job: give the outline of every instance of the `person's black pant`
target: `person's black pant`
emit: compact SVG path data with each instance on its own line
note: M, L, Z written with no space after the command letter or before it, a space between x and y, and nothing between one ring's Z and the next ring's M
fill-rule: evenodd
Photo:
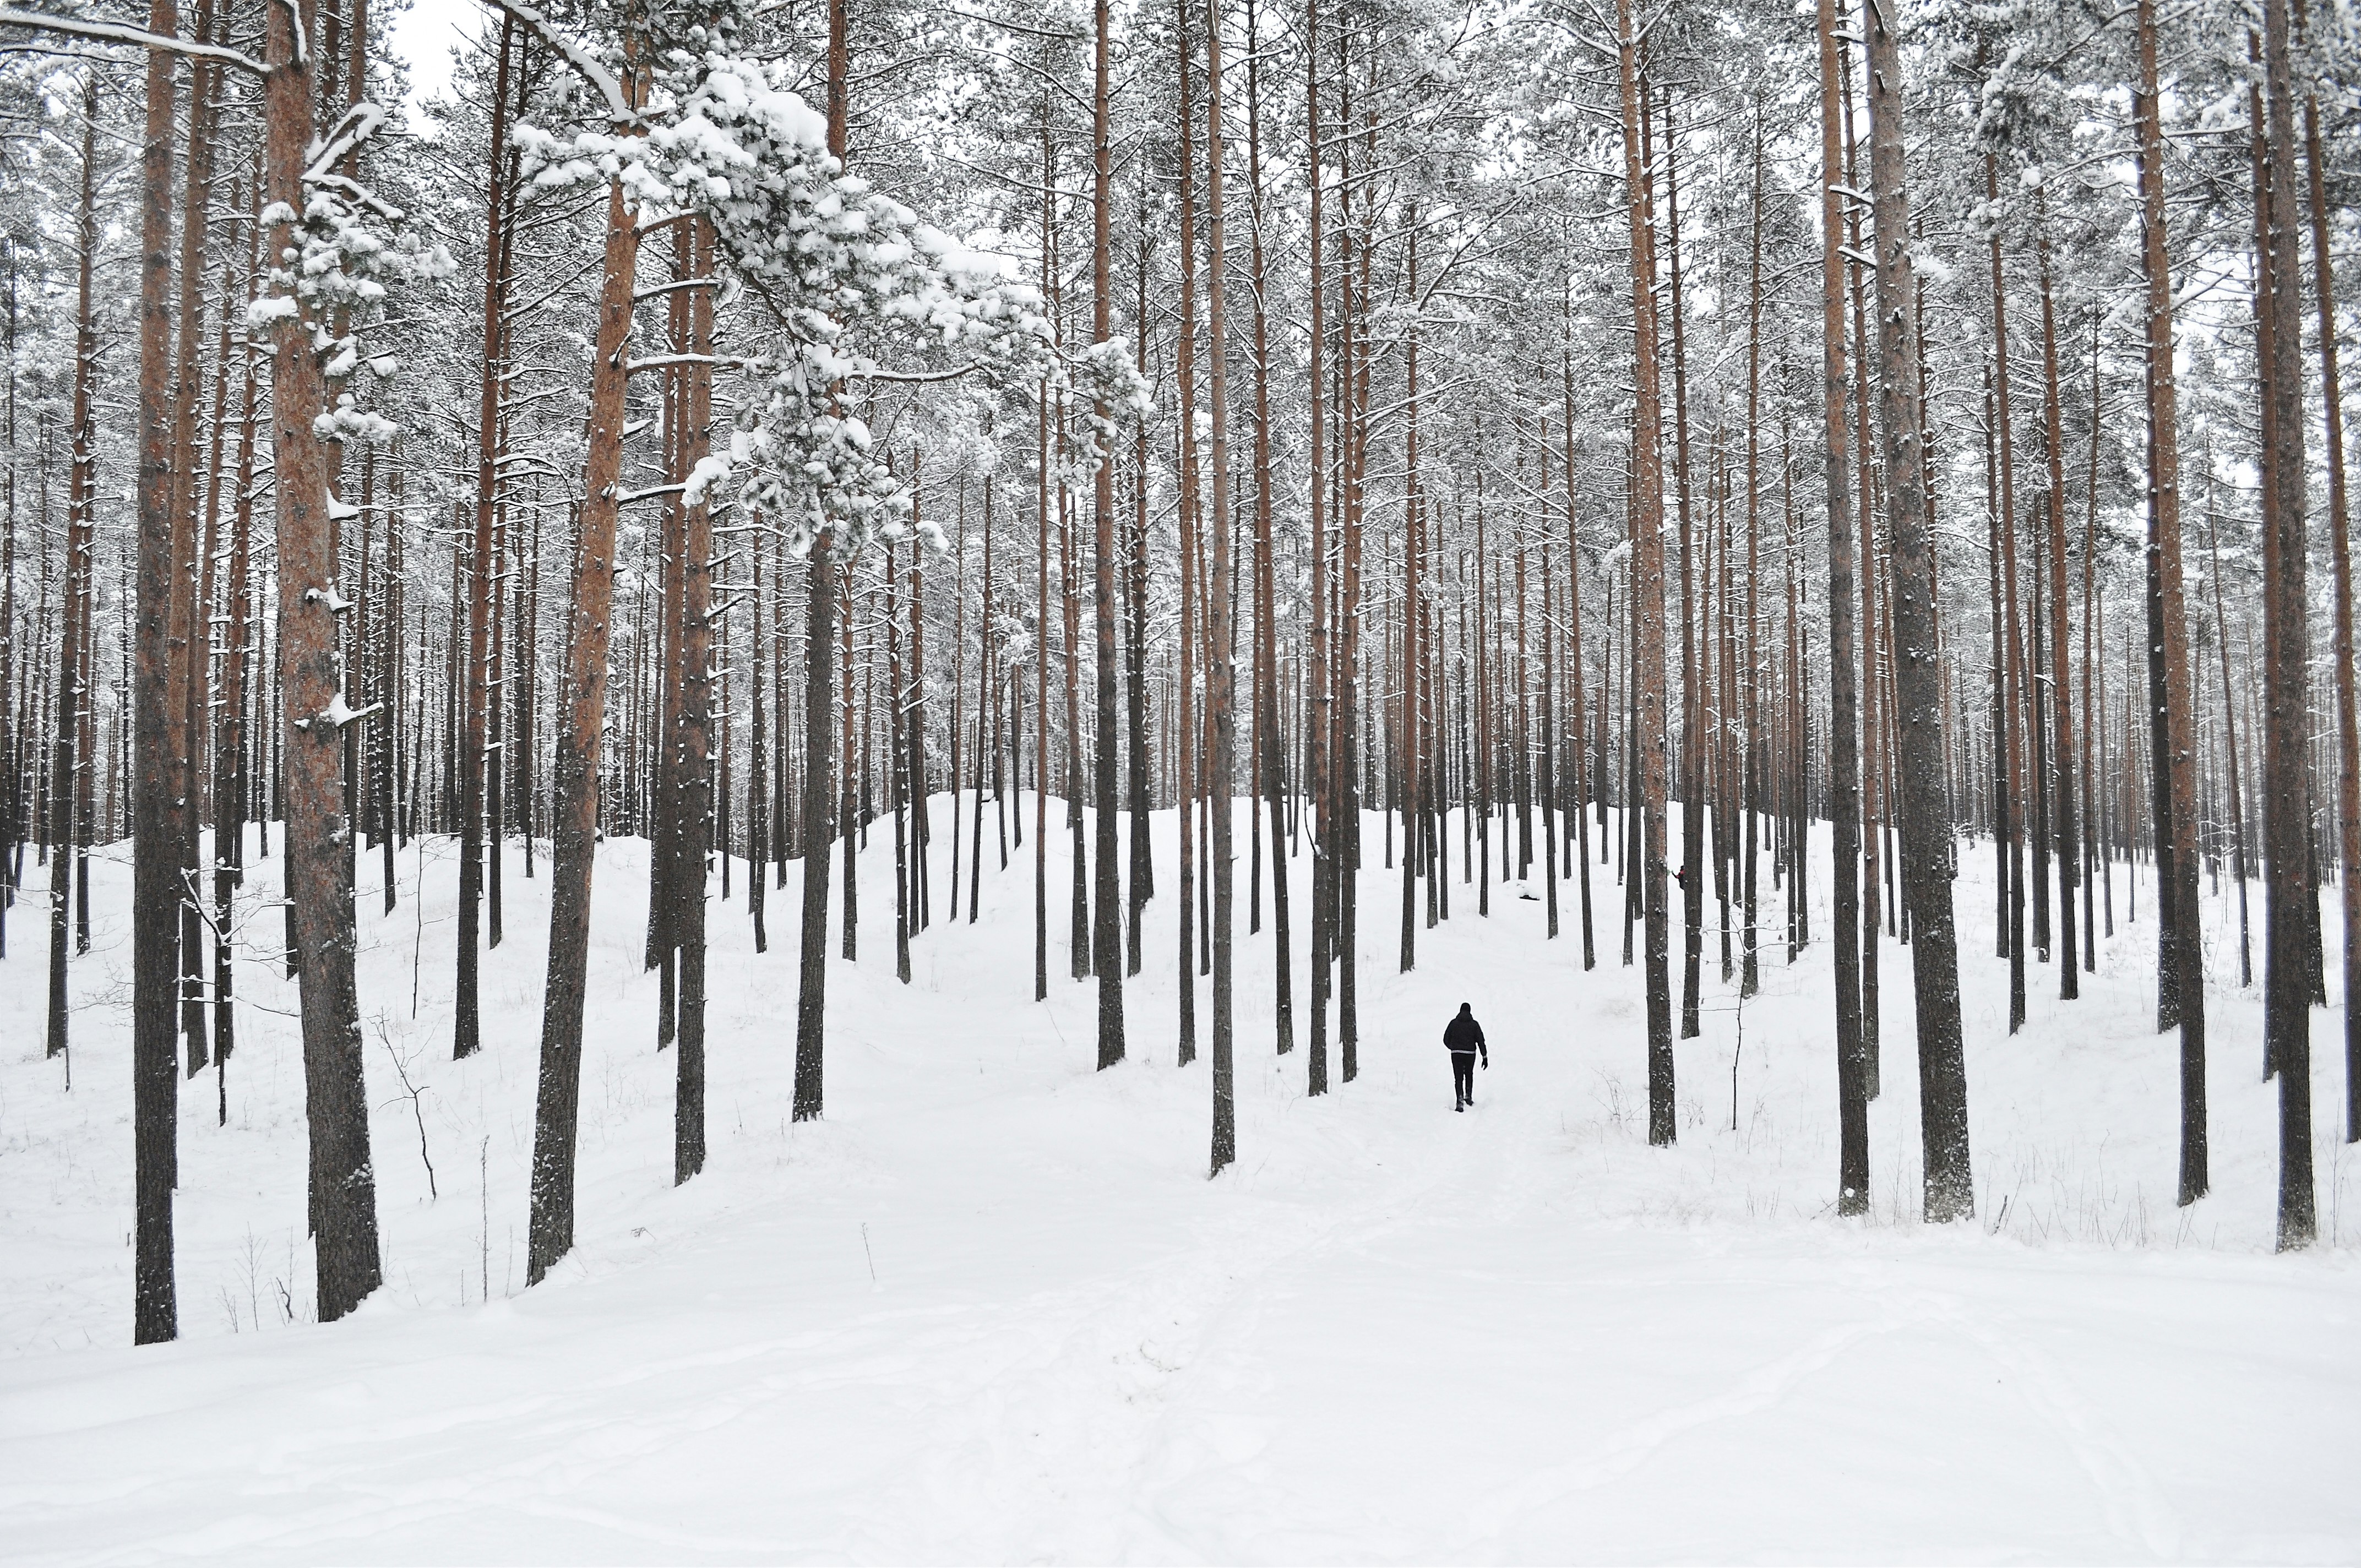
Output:
M1455 1107L1473 1103L1473 1078L1477 1058L1477 1053L1454 1051L1450 1055L1454 1078Z

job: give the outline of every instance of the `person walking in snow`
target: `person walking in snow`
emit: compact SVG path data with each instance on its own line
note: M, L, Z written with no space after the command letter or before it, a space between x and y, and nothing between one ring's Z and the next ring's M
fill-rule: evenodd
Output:
M1451 1058L1455 1089L1455 1111L1463 1111L1473 1102L1473 1073L1479 1057L1488 1071L1488 1057L1484 1033L1472 1014L1472 1005L1464 1002L1457 1014L1447 1024L1443 1038Z

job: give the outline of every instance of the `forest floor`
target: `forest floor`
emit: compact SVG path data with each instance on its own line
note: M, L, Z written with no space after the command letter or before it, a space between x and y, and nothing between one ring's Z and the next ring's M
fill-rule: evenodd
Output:
M1268 1561L2336 1561L2361 1556L2361 1179L2342 1131L2341 1009L2313 1015L2321 1247L2273 1256L2278 1091L2259 1081L2259 998L2236 989L2235 901L2211 900L2213 1196L2176 1210L2177 1039L2153 1033L2153 883L2115 875L2116 925L2078 1003L2059 1002L2055 965L2031 969L2031 1025L2012 1039L1991 934L1991 849L1969 847L1960 881L1977 1222L1922 1226L1908 948L1883 942L1883 1092L1872 1108L1873 1214L1838 1221L1824 837L1811 880L1815 939L1795 965L1766 950L1761 995L1739 1007L1708 903L1702 1037L1679 1044L1678 1146L1646 1145L1643 1010L1609 868L1593 878L1599 968L1582 972L1576 890L1562 887L1564 936L1545 941L1543 904L1496 884L1486 918L1453 855L1450 921L1420 933L1417 970L1398 975L1400 884L1369 818L1358 1080L1307 1098L1300 928L1298 1050L1272 1054L1270 927L1249 940L1240 829L1237 1166L1209 1183L1206 983L1196 1064L1175 1065L1175 895L1168 813L1123 1065L1093 1072L1094 988L1068 980L1066 833L1049 832L1050 1002L1032 1002L1031 843L985 877L981 922L949 919L948 803L937 799L936 926L914 942L912 984L895 981L890 826L874 828L862 871L861 962L830 964L826 1119L791 1124L796 886L772 894L771 952L752 953L742 877L712 913L708 1169L672 1186L673 1057L654 1049L655 976L642 972L646 846L608 844L598 879L576 1248L542 1287L523 1289L523 1241L548 888L509 847L505 943L486 959L484 1054L449 1060L453 849L437 839L402 852L397 911L378 915L378 859L363 859L361 980L386 1286L348 1321L312 1324L302 1082L290 985L259 959L239 969L239 1039L219 1126L214 1074L182 1088L177 1344L131 1348L126 854L98 857L93 952L76 962L72 1087L41 1051L45 929L37 906L16 911L0 992L0 1533L8 1562ZM1473 1113L1454 1115L1441 1027L1471 1001L1492 1043Z

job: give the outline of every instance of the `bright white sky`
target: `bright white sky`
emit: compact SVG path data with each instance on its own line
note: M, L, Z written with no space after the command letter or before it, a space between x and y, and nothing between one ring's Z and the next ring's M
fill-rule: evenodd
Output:
M391 50L407 63L411 77L411 104L415 106L446 89L451 74L451 48L478 24L483 9L478 0L412 0L411 6L393 22L390 39Z

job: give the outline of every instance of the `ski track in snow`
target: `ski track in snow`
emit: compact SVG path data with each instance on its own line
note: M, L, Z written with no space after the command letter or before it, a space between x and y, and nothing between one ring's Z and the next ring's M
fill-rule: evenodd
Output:
M1296 1054L1269 1054L1270 938L1247 936L1240 856L1237 1166L1206 1179L1209 983L1199 978L1200 1060L1175 1068L1170 817L1123 1066L1092 1072L1093 988L1065 979L1066 833L1049 833L1051 1001L1031 1003L1030 845L987 876L981 923L947 920L947 833L937 839L937 926L913 942L914 984L894 983L890 836L862 858L862 962L830 968L829 1118L788 1124L796 879L772 894L772 952L751 954L741 901L714 906L708 1172L670 1186L671 1057L652 1050L654 977L638 971L646 848L609 844L597 888L576 1250L540 1288L522 1289L522 1225L547 883L510 873L507 942L486 959L485 1056L446 1057L453 867L446 845L401 855L401 906L383 920L364 886L361 973L388 1284L351 1321L310 1325L293 990L266 962L245 963L228 1127L215 1127L211 1074L182 1094L179 1345L128 1348L128 1098L119 855L101 859L94 951L76 964L75 1089L40 1054L39 929L21 905L0 1016L0 1552L10 1563L222 1562L2330 1561L2361 1557L2361 1367L2335 1009L2313 1032L2323 1247L2305 1257L2270 1256L2276 1092L2251 1077L2259 1004L2215 970L2213 1196L2174 1213L2174 1040L2147 1032L2152 927L2123 925L2073 1005L2034 967L2032 1027L2012 1041L2000 1028L2006 972L1988 958L1989 856L1965 855L1960 882L1979 1223L1921 1227L1907 948L1884 946L1883 1094L1872 1107L1873 1215L1840 1224L1827 1213L1835 1152L1824 939L1792 969L1766 940L1763 994L1737 1011L1708 901L1703 1039L1680 1043L1679 1145L1647 1148L1640 972L1619 965L1620 892L1593 865L1599 968L1580 971L1577 890L1561 887L1563 938L1543 941L1541 905L1496 883L1488 919L1453 863L1455 919L1419 933L1420 968L1393 972L1399 872L1365 870L1360 1078L1307 1100L1301 924ZM1472 1000L1493 1044L1471 1113L1453 1115L1440 1025Z

